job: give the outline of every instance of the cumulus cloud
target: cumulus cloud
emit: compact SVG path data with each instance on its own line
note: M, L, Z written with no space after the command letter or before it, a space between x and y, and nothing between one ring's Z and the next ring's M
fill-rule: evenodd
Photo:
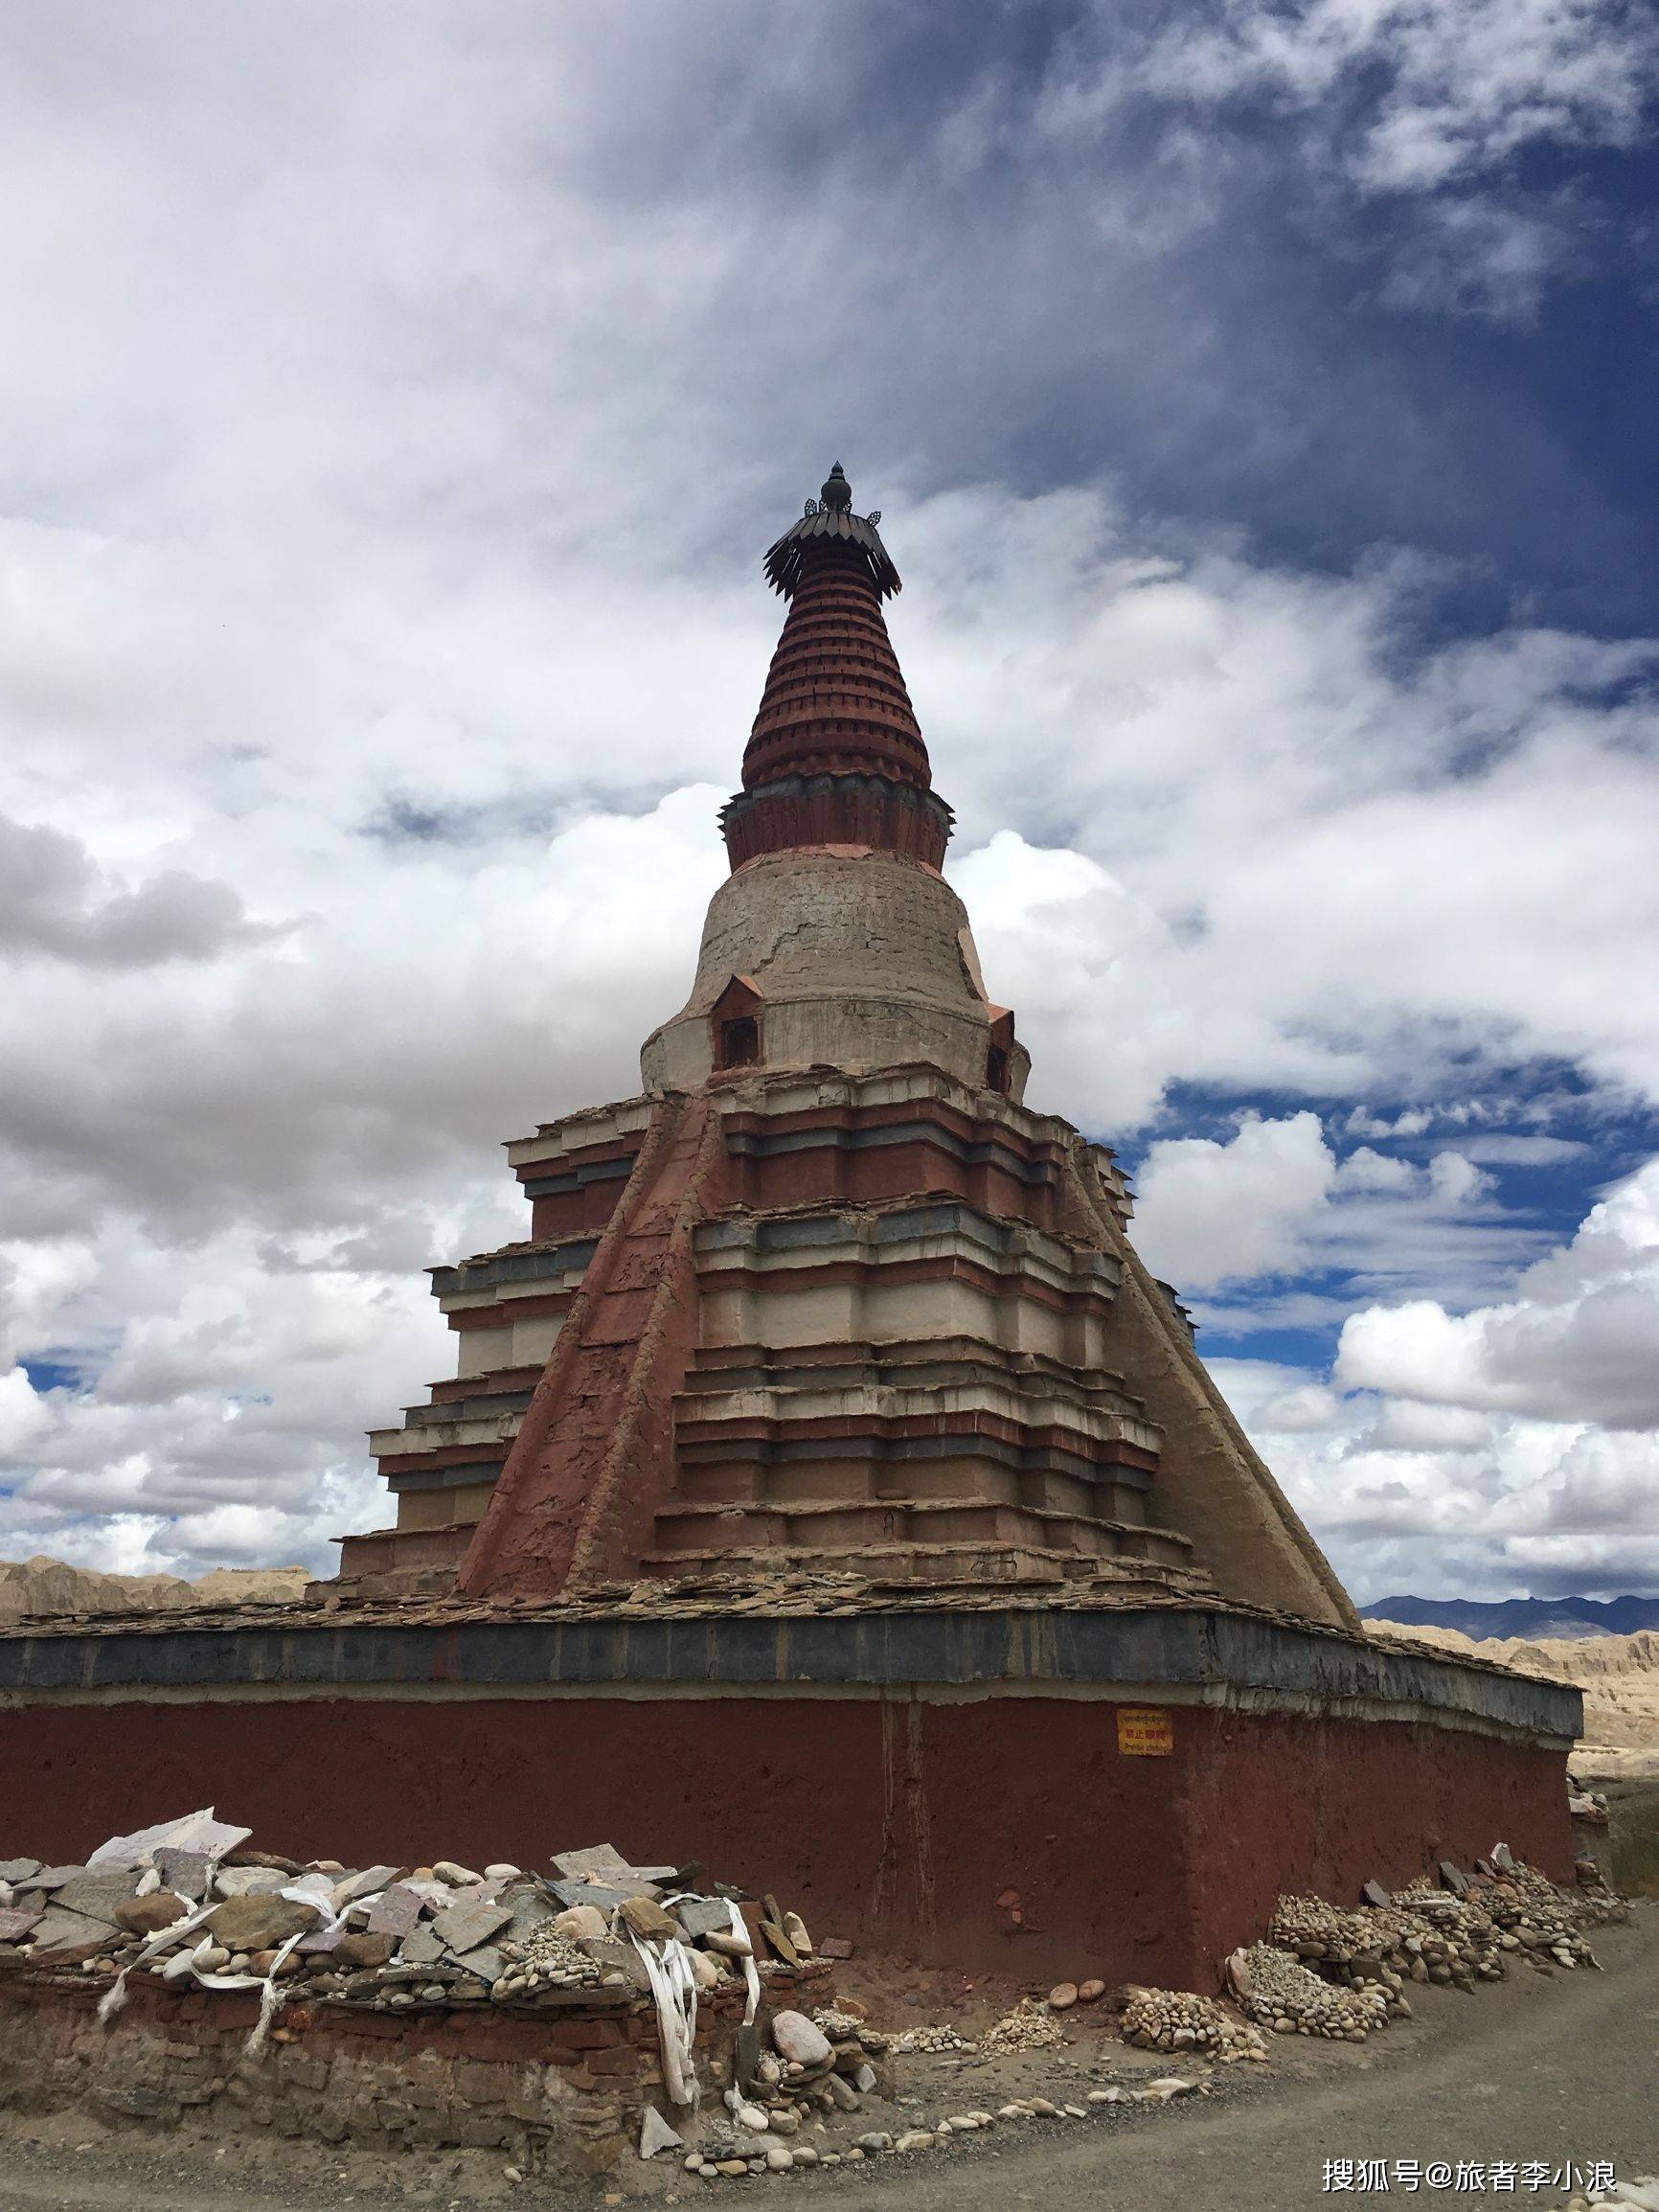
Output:
M1201 1314L1237 1332L1313 1318L1307 1294L1284 1280L1300 1275L1334 1279L1339 1287L1324 1295L1332 1305L1350 1295L1340 1286L1344 1277L1374 1290L1382 1283L1507 1281L1538 1240L1531 1222L1489 1199L1494 1182L1457 1151L1436 1150L1423 1167L1363 1145L1339 1157L1317 1114L1307 1109L1276 1119L1246 1112L1230 1138L1158 1139L1148 1147L1137 1178L1137 1243L1153 1266L1184 1289L1199 1293Z
M1654 1533L1655 1453L1652 1433L1610 1430L1594 1422L1551 1420L1379 1397L1369 1392L1333 1393L1319 1423L1306 1419L1296 1371L1255 1359L1213 1361L1224 1389L1351 1587L1365 1602L1392 1592L1495 1597L1577 1591L1603 1595L1652 1586L1659 1578L1659 1539Z
M1544 1420L1584 1420L1615 1429L1659 1428L1659 1162L1651 1162L1596 1205L1570 1244L1539 1261L1519 1277L1512 1299L1459 1313L1431 1299L1362 1309L1344 1323L1336 1367L1336 1379L1346 1387L1434 1403L1517 1413Z
M1300 1259L1309 1219L1324 1207L1335 1177L1335 1161L1324 1138L1318 1115L1307 1110L1275 1122L1249 1117L1227 1145L1205 1139L1166 1140L1153 1145L1140 1175L1138 1242L1149 1264L1184 1287L1208 1288L1230 1279L1281 1272Z

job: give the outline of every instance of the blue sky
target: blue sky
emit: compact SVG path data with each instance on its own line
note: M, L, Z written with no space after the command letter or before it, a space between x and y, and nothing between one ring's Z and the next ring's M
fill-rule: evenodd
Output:
M891 626L959 832L949 867L1035 1061L1032 1100L1117 1143L1136 1175L1144 1248L1190 1297L1229 1394L1357 1594L1659 1589L1659 1007L1655 998L1655 22L1614 0L1300 0L1150 7L513 5L224 14L104 3L9 18L0 289L14 345L0 381L0 1550L170 1570L305 1557L380 1512L360 1440L451 1364L419 1270L521 1230L495 1147L534 1121L634 1088L638 1041L682 997L736 769L778 621L758 555L838 456L905 573Z

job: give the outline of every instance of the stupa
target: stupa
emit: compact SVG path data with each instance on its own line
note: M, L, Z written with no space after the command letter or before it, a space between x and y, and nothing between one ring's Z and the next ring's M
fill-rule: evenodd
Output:
M1023 1103L1028 1062L1012 1013L989 996L964 907L940 872L951 825L885 625L898 572L838 467L765 559L788 610L723 829L732 871L712 901L688 1001L645 1041L639 1093L548 1124L507 1148L531 1209L528 1238L434 1273L458 1347L457 1373L373 1443L397 1503L396 1526L345 1539L339 1574L296 1604L0 1627L0 1776L28 1776L29 1848L63 1859L211 1799L287 1853L420 1865L438 1849L532 1868L574 1836L606 1837L638 1865L695 1860L788 1896L817 1931L954 1964L1214 1988L1217 1958L1263 1929L1282 1890L1344 1901L1503 1841L1559 1877L1571 1866L1564 1760L1581 1721L1578 1692L1429 1650L1376 1643L1216 1390L1177 1297L1135 1255L1127 1187L1109 1150Z
M853 1571L890 1584L1094 1585L1112 1594L1246 1599L1329 1625L1357 1626L1348 1596L1216 1391L1173 1290L1149 1277L1128 1240L1129 1194L1110 1150L1022 1104L1029 1063L1011 1011L989 998L965 908L940 871L952 828L882 612L901 582L873 515L858 515L839 464L764 561L788 608L732 798L720 816L732 872L711 902L689 1001L645 1041L640 1096L563 1117L508 1147L532 1212L530 1239L435 1271L435 1288L458 1340L458 1374L373 1444L398 1506L396 1528L345 1539L341 1575L361 1593L529 1598L634 1579Z

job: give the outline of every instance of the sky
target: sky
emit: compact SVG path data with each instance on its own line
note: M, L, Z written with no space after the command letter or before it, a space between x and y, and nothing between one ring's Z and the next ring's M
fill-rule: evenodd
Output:
M639 1041L682 1002L723 852L716 834L780 621L759 557L839 458L906 579L889 623L957 830L947 872L970 906L989 984L1034 1055L1028 1101L1117 1146L1135 1182L1140 1246L1190 1303L1223 1388L1355 1595L1659 1593L1659 411L1654 410L1659 23L1621 0L741 1L214 7L18 0L0 33L0 1555L172 1573L298 1560L332 1572L331 1537L388 1518L363 1440L454 1366L422 1268L526 1233L499 1144L560 1113L637 1091Z

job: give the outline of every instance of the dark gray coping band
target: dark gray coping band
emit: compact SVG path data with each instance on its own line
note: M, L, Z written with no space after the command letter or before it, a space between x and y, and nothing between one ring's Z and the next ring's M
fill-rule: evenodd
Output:
M32 1694L231 1689L470 1691L574 1688L693 1691L887 1690L929 1685L1046 1694L1098 1684L1169 1695L1260 1710L1382 1707L1448 1724L1566 1740L1580 1734L1582 1700L1578 1689L1226 1609L1151 1608L881 1611L846 1615L528 1619L400 1622L369 1616L346 1624L321 1613L312 1625L22 1632L0 1634L0 1695L27 1702Z
M528 1387L514 1390L482 1392L468 1397L436 1401L405 1408L405 1428L451 1425L523 1412L534 1397L534 1389Z
M507 1282L531 1281L586 1268L599 1243L597 1231L525 1248L509 1248L451 1265L434 1266L425 1270L432 1279L434 1295L441 1296L481 1289Z
M399 1470L397 1465L398 1455L388 1455L379 1462L382 1480L394 1494L414 1492L470 1487L486 1481L494 1482L499 1478L508 1447L504 1442L496 1458L446 1465L439 1468Z
M602 1161L580 1164L572 1168L522 1179L524 1194L530 1197L574 1194L595 1183L611 1180L625 1180L631 1174L638 1158L637 1150Z

